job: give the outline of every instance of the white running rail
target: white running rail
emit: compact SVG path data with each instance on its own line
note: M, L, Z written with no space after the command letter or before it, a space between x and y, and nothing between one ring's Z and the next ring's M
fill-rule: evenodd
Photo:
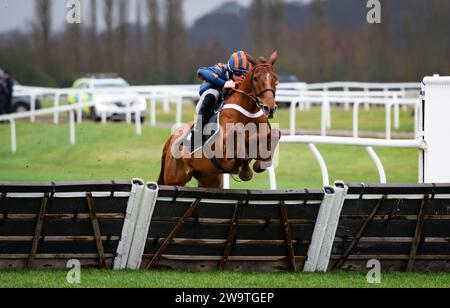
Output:
M324 159L320 152L315 145L319 144L334 145L340 145L364 147L375 164L379 174L380 183L385 184L387 183L387 179L384 167L380 159L372 147L397 148L413 148L422 151L427 150L428 146L425 140L385 140L381 139L359 138L332 137L312 136L283 136L279 142L283 144L307 144L319 165L321 170L323 185L327 187L330 183L328 169ZM269 175L270 181L276 183L276 179L274 173L270 171Z
M42 109L20 113L4 115L0 115L0 122L9 122L11 129L11 149L12 153L17 153L17 145L16 122L18 120L30 118L32 116L36 117L37 116L50 115L55 113L55 112L59 114L69 112L69 124L70 130L69 134L70 138L70 144L74 146L76 142L75 133L75 113L82 111L84 108L93 107L97 104L93 102L89 102L87 103L79 103L77 104L60 106L55 108ZM136 107L134 111L131 102L128 106L128 115L134 113L135 117L135 121L136 133L139 136L143 135L142 134L141 112L138 104ZM103 103L115 103L113 102L108 102L104 101ZM105 118L104 114L101 118Z

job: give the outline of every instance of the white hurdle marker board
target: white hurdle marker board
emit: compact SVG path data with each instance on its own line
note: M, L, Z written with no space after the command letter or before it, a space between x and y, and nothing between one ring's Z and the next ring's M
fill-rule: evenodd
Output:
M426 140L428 146L427 150L420 154L420 183L450 183L450 76L445 77L437 75L432 77L425 77L423 81L422 90L422 116L420 117L419 136Z

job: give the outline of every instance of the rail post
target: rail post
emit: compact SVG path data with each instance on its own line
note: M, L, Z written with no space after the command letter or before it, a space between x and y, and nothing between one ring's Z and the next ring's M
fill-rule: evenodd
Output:
M394 126L397 131L400 127L400 111L399 98L397 94L396 93L393 97L394 111Z
M178 127L182 125L182 110L183 98L184 97L180 96L177 98L176 105L176 126Z
M170 108L169 99L166 95L166 97L164 97L163 102L163 111L164 113L168 113L170 112Z
M131 124L132 120L132 109L131 111L132 107L132 102L130 101L127 102L126 117L126 122L127 124Z
M141 117L140 106L139 104L135 104L135 122L136 132L137 136L142 136L142 130Z
M370 92L369 88L367 86L366 88L365 86L364 91L366 94L365 98L369 98L370 96L369 92ZM367 101L365 104L365 111L370 111L370 105Z
M327 167L324 159L320 152L314 144L310 143L309 142L308 146L315 158L318 163L321 170L322 175L323 187L328 186L330 185L328 169Z
M36 92L33 90L30 97L30 110L31 114L30 116L30 120L33 124L35 121L35 117L36 117L35 113L36 107Z
M359 137L359 107L361 103L360 101L356 101L354 102L353 115L353 137L355 138Z
M75 111L71 110L69 112L69 117L70 135L70 143L71 145L75 145L76 140L75 139L75 117L74 112Z
M55 125L58 125L59 123L59 114L58 110L60 103L60 98L61 94L58 90L56 93L55 91L54 102L54 109L53 120Z
M392 115L391 116L392 103L390 102L389 101L386 105L386 139L388 140L392 139L392 129L391 125L392 123L391 119Z
M107 123L107 117L106 110L103 110L101 116L101 121L103 125L106 125Z
M277 185L277 181L276 174L274 166L272 166L268 168L269 178L270 189L272 190L276 190L278 188Z
M325 90L325 95L326 101L325 99L326 108L327 114L326 112L327 129L331 129L332 124L331 115L331 103L328 91L329 91L327 87Z
M349 91L349 87L344 87L345 98L346 100L344 104L344 109L345 111L349 111L350 110Z
M321 133L322 137L327 135L327 130L331 125L331 113L328 94L324 91L322 99L323 101L322 105L321 124Z
M13 119L10 120L11 130L11 149L13 154L15 154L17 152L16 135L16 127L15 120Z
M291 102L290 113L290 135L293 136L296 134L296 111L297 101L295 100Z
M78 109L77 110L77 123L80 124L82 123L83 114L83 110L81 106L82 100L82 93L80 90L78 93L77 102L79 105Z
M230 175L228 174L224 174L223 177L223 189L230 189Z
M151 127L155 127L156 125L156 93L152 93L150 100L150 125Z
M384 167L380 159L372 147L366 147L366 150L371 158L374 162L377 168L379 174L380 182L381 184L385 184L387 183L387 179Z

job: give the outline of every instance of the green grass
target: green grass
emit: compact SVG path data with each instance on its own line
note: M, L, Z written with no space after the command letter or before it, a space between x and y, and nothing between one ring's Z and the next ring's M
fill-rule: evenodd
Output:
M64 288L76 287L87 288L95 287L110 288L162 288L166 287L177 288L314 288L318 287L329 288L396 288L400 287L409 288L450 288L450 276L446 274L388 273L382 274L381 284L367 284L366 273L342 272L306 274L302 273L295 274L289 273L260 273L208 272L199 273L168 271L146 271L134 272L128 271L120 272L93 270L81 270L81 282L78 286L67 283L65 271L2 271L0 277L0 287L17 288L15 287Z
M144 127L142 137L136 136L133 125L122 123L111 123L104 125L93 123L84 123L76 128L77 145L71 146L69 142L69 128L67 124L57 126L47 123L39 123L17 122L17 152L14 156L10 150L9 125L0 125L0 181L67 181L129 179L139 177L145 180L156 180L160 170L160 158L163 145L170 133L170 129ZM331 180L343 180L349 182L378 182L378 174L374 164L364 149L355 147L331 146L324 145L319 148L328 164ZM320 169L306 145L285 145L280 146L280 163L277 169L279 188L287 188L321 187L322 183ZM416 149L378 149L378 153L385 166L389 182L406 183L418 182L417 166L418 156ZM232 183L233 188L268 188L268 174L260 174L251 183Z

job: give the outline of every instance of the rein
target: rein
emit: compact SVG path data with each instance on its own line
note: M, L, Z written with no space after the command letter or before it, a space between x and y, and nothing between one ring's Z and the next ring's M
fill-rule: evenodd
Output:
M241 94L251 99L261 109L259 113L255 114L246 113L245 110L240 110L240 108L243 109L240 105L236 105L230 104L222 106L222 110L225 109L233 109L237 110L243 114L248 117L252 117L256 118L264 115L267 117L265 113L263 112L264 108L263 104L261 102L260 96L266 92L272 92L276 97L276 93L274 89L270 88L265 89L255 96L251 94L255 93L254 78L253 80L255 69L262 67L273 67L273 65L265 63L261 64L255 66L252 70L250 78L251 78L251 93L248 93L239 89L231 89L231 90ZM217 170L222 173L228 173L235 181L239 182L233 175L232 173L225 170L218 161L217 158L213 157L210 160ZM230 105L230 108L225 107ZM271 129L270 124L269 122L269 126Z

